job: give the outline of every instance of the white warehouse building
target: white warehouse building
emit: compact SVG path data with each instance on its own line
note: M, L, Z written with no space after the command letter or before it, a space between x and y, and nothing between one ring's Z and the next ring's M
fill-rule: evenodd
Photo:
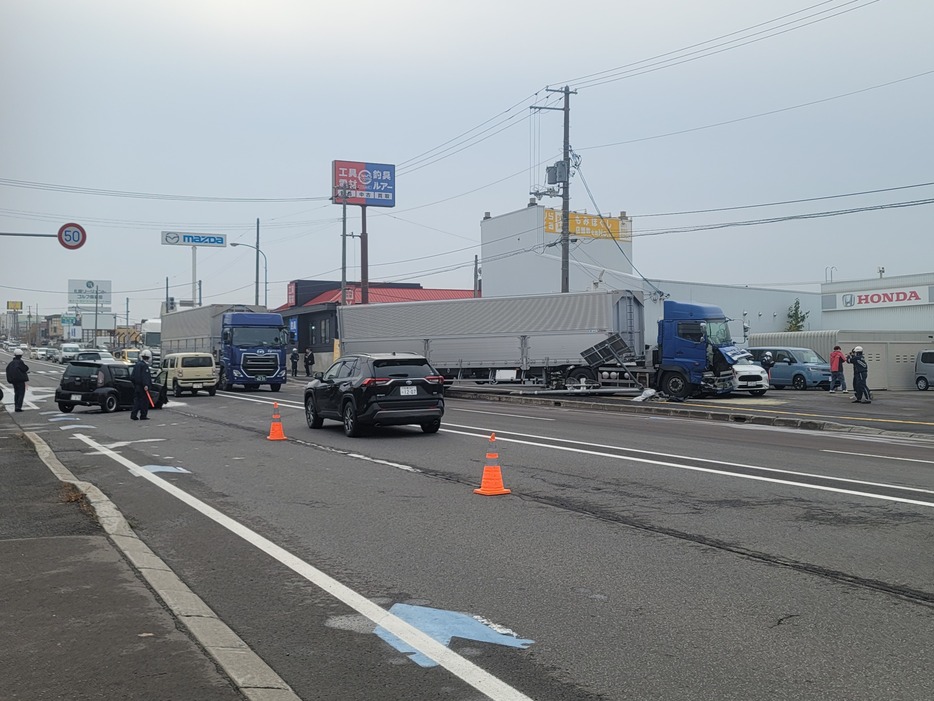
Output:
M572 213L570 219L569 292L619 289L642 293L646 329L651 329L662 315L661 303L667 298L719 305L731 321L731 333L737 343L764 341L810 347L827 357L833 344L864 338L870 362L870 377L878 378L874 387L898 389L911 387L914 356L923 348L934 348L934 273L823 283L819 292L641 278L633 273L632 221L624 214L603 220L587 213ZM494 217L487 212L481 222L482 296L487 297L536 295L560 292L561 275L561 210L545 208L532 199L526 208ZM785 331L789 308L798 300L807 320L799 336Z
M657 279L646 281L633 274L632 225L625 212L602 223L598 217L584 213L572 213L570 223L569 292L618 289L642 292L645 308L645 328L652 328L662 315L662 301L667 298L719 305L731 320L731 333L736 341L743 342L746 332L766 332L781 331L786 327L788 310L799 299L802 313L808 313L806 328L821 328L821 293L733 285L709 284ZM481 222L482 296L487 297L534 295L560 292L561 256L560 241L561 211L540 206L533 200L526 208L496 217L486 214Z

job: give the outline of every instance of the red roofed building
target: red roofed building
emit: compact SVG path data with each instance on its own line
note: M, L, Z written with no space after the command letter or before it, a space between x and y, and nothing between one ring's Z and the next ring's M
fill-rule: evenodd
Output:
M339 338L338 316L337 312L341 297L341 282L326 280L294 280L288 284L288 302L272 311L281 313L292 333L295 346L302 355L306 348L311 348L316 358L312 372L325 370L334 361L336 342ZM427 289L416 283L390 283L368 282L368 304L385 303L461 299L479 296L471 289ZM359 304L361 299L360 283L348 282L346 288L347 304Z

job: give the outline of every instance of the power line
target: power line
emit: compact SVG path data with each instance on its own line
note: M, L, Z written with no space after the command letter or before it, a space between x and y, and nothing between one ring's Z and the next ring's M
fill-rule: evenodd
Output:
M864 5L840 11L835 14L824 17L779 31L773 30L803 21L799 19L767 30L748 35L752 37L769 32L773 33L746 41L739 39L732 40L707 49L703 49L685 54L682 60L669 59L637 69L626 70L604 79L589 81L575 84L575 88L581 90L637 76L694 61L731 50L777 36L860 9L871 4L874 4L880 0L868 0ZM814 17L833 10L824 10L810 17ZM852 4L860 0L850 0L846 4ZM732 47L728 44L737 44Z
M874 194L922 187L933 186L934 182L925 182L916 184L879 189L800 199L757 204L718 208L661 213L645 214L634 214L633 217L646 218L720 212L747 209L794 204Z
M591 150L636 143L694 132L768 116L848 97L881 88L933 74L934 70L930 70L921 73L849 92L800 104L710 124L666 133L594 146L583 147L576 149L580 151Z
M304 202L330 200L330 196L308 197L250 198L220 197L162 194L114 190L29 181L18 180L6 178L0 178L0 184L5 186L75 194L127 198L197 202L253 203L290 202Z

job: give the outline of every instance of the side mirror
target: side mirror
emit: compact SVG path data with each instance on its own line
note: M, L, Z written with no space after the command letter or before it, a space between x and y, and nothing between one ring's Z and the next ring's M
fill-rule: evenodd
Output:
M314 373L313 378L314 379L318 380L322 380L323 378L323 372L319 371L318 371Z
M231 339L231 333L229 330L225 330L222 334L222 339L225 343L229 343Z

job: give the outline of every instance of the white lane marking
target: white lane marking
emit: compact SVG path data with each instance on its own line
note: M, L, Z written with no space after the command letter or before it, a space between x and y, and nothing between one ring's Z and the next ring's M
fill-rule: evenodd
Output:
M81 424L70 424L72 425L60 426L60 430L83 429L96 429L97 427Z
M231 393L223 392L222 395L226 398L236 399L238 400L252 402L270 404L277 403L281 406L292 408L304 409L304 405L294 400L287 400L281 401L277 399L262 399L237 395Z
M901 461L914 462L928 464L934 464L934 460L928 460L890 456L843 451L825 449L821 449L822 452L863 457L867 457L879 459Z
M555 421L558 419L551 418L539 417L506 413L465 409L450 404L446 404L446 410L451 411L457 411L471 413L477 413L487 415L492 415L509 417L533 420L542 421Z
M928 502L812 484L783 479L753 475L746 475L717 469L681 464L585 449L553 445L531 441L520 440L497 436L498 441L508 442L562 451L636 462L647 464L749 480L766 482L809 489L857 496L886 501L892 501L934 508L934 502ZM872 485L907 491L934 493L923 490L894 485L867 483ZM486 435L442 428L445 432L481 438L486 438ZM806 473L795 473L769 468L740 465L754 469L780 473L806 475ZM856 480L848 480L840 478L812 475L818 478L838 481L862 483ZM682 456L669 456L676 458L687 459ZM617 449L613 446L603 446ZM730 465L733 463L718 463Z
M877 487L934 494L934 491L887 483L883 483L810 473L777 468L772 468L750 464L729 462L721 460L708 459L692 456L687 456L635 449L617 446L557 438L547 437L551 441L576 444L599 448L616 450L627 453L632 453L676 459L693 460L699 462L736 467L774 473L849 483ZM502 435L514 435L543 440L543 436L506 431ZM445 430L450 426L472 430L486 430L468 426L445 424L441 430ZM498 436L497 438L506 441L511 439ZM551 447L544 443L543 447Z
M369 619L377 626L382 627L468 684L494 701L533 701L532 699L448 648L421 631L315 567L305 562L281 547L177 487L81 433L74 436L122 465L246 541Z

